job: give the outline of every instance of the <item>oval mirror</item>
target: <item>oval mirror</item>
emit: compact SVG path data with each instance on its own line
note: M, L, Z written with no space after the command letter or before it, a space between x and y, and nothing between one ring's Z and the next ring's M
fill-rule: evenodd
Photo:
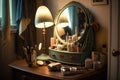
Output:
M87 9L79 3L74 1L73 1L69 3L62 8L58 13L55 18L55 24L54 35L61 43L66 44L67 44L66 39L66 35L73 36L73 35L77 35L77 39L73 39L76 41L80 39L81 39L81 38L83 35L86 29L87 24L91 21L89 21L90 19L88 18L88 14L86 13Z

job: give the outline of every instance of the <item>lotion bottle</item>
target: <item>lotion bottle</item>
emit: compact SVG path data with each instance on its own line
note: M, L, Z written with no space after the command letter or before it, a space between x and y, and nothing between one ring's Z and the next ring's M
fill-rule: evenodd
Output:
M67 43L67 51L71 52L72 50L72 44L71 46L72 42L72 37L70 35Z

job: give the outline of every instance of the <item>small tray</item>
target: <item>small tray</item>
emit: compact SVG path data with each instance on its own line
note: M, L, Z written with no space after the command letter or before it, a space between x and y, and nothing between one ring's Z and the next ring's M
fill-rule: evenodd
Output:
M77 53L79 52L74 52L62 51L49 48L49 55L51 59L51 60L56 61L63 63L75 65L84 65L85 64L85 60L86 58L90 58L91 55L90 52L81 52Z

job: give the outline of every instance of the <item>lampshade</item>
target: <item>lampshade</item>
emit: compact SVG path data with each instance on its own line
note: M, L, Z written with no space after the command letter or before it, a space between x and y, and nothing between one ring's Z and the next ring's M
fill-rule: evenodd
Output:
M49 27L53 25L53 19L51 13L47 7L45 6L42 6L38 7L35 17L35 27L40 28L45 28Z
M60 27L64 27L68 26L68 14L66 9L65 11L63 11L59 17L57 26Z
M60 17L58 25L60 27L64 27L68 26L68 21L66 17L64 16L62 17Z

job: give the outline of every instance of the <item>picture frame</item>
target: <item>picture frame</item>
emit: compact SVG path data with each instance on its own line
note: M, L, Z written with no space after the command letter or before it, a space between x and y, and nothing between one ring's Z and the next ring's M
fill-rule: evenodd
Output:
M108 2L108 0L92 0L92 5L106 5Z

